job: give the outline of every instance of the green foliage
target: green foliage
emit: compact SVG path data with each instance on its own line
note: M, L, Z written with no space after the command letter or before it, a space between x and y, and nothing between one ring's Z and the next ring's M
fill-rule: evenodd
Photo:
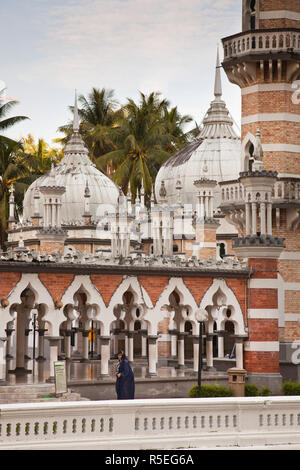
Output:
M271 390L267 387L263 387L260 389L254 384L246 384L245 387L245 396L251 397L249 396L267 396L271 395Z
M285 395L300 395L300 383L298 382L285 382L282 386L282 394Z
M201 385L200 391L198 385L194 385L191 389L188 394L189 398L196 398L223 397L228 397L233 396L233 395L232 391L228 388L224 386L216 385Z
M245 396L257 396L259 395L258 388L256 385L252 384L246 384L245 387Z
M271 395L272 392L271 391L268 387L262 387L262 389L260 391L260 396L267 396Z

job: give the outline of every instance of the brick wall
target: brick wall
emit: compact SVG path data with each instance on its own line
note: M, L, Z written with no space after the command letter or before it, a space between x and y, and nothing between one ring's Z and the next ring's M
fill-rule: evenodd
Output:
M3 297L4 300L6 298L16 285L19 281L21 277L21 273L15 273L3 272L5 273L0 273L0 301Z
M92 274L90 277L92 282L100 293L107 307L109 303L113 294L121 283L123 279L123 275L112 275Z
M66 290L72 282L75 276L71 274L49 273L41 273L39 276L40 281L44 284L47 289L52 297L54 301L60 301L62 296Z
M65 251L64 250L64 242L60 242L48 241L40 240L40 244L39 249L40 253L45 254L43 253L52 254L55 250L59 250L61 252Z
M212 283L212 279L210 278L204 278L188 277L184 277L183 280L185 284L190 291L194 298L197 304L199 305L201 300L208 289Z
M244 368L250 373L266 373L264 374L271 373L269 374L275 373L279 373L279 353L275 352L245 351L244 358Z
M287 28L299 28L300 21L285 18L281 18L279 19L264 19L259 21L259 29L268 29Z
M255 92L242 95L242 104L243 116L247 116L260 113L285 113L289 112L290 113L299 114L299 106L294 102L293 95L296 89L289 91L276 90ZM276 109L274 109L274 104L276 101Z
M154 306L162 293L164 289L168 284L169 280L169 277L165 276L145 276L143 275L138 278L140 282L147 292L153 304Z
M278 318L272 318L264 317L264 310L268 311L278 309L278 294L277 285L273 288L265 288L263 282L261 287L250 288L249 291L248 305L249 309L261 310L261 314L258 319L251 315L248 319L248 329L250 349L246 349L244 353L244 366L248 372L263 373L279 373L279 351L274 351L268 349L272 348L277 349L274 345L278 344L277 346L279 350L279 335ZM278 261L277 259L249 258L249 266L256 271L251 278L256 279L277 279ZM258 350L252 349L251 344L259 345Z
M300 13L300 5L299 0L259 0L259 11L268 11L285 10L292 11Z

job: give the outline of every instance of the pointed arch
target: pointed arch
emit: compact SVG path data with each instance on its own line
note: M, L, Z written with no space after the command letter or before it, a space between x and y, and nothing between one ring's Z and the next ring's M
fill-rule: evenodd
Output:
M126 291L131 291L134 297L134 303L140 304L144 304L148 308L153 308L152 302L148 294L143 286L142 286L137 277L134 276L130 277L124 277L122 281L112 296L109 305L113 307L115 305L123 303L123 296Z
M241 165L242 171L247 171L249 170L249 166L251 154L250 150L252 145L254 149L254 147L256 139L254 135L252 133L248 132L244 139L243 139L241 147Z
M197 309L197 305L195 300L193 296L188 288L184 282L182 278L170 278L169 282L161 294L156 304L156 309L161 309L165 305L169 305L169 297L173 291L177 292L180 298L180 304L190 306L193 312Z
M101 294L92 282L89 275L77 275L69 286L66 290L61 299L62 305L73 304L74 302L74 296L78 290L83 289L87 296L87 304L95 304L99 306L100 311L105 311L106 307L105 303Z
M36 303L45 305L45 317L48 311L54 309L54 302L52 297L44 285L39 278L38 273L23 273L20 279L13 289L12 289L7 298L9 305L1 311L0 336L6 337L5 329L7 322L12 320L11 309L12 304L20 304L21 300L20 298L22 293L26 288L30 288L34 294Z
M235 334L244 335L245 333L244 319L242 311L239 302L234 293L228 285L224 279L214 279L212 284L205 294L201 301L200 306L201 309L205 309L208 307L216 307L216 298L222 298L222 302L226 302L226 305L223 304L218 306L218 307L213 314L213 320L218 322L217 323L221 326L229 319L225 317L227 308L231 308L231 312L230 321L234 323L235 329Z

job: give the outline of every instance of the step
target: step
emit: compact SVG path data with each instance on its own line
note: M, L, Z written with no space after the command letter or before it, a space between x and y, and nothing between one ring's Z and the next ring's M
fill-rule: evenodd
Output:
M88 400L88 399L81 397L80 394L69 389L67 393L61 396L55 397L55 389L54 385L46 385L43 384L39 385L1 386L0 389L0 404L13 403L23 403L57 401L75 401ZM52 397L46 395L54 395Z

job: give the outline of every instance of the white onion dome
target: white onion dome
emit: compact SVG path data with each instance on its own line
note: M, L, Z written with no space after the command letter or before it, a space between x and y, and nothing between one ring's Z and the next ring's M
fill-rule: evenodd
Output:
M91 161L88 155L88 151L79 132L78 118L77 99L75 99L73 133L65 147L64 152L64 156L60 163L49 172L36 180L30 185L25 194L23 205L23 214L24 220L29 220L35 214L35 209L34 199L39 192L39 188L43 186L53 186L54 181L56 186L65 187L65 192L62 196L61 217L62 224L68 224L81 223L84 212L84 197L87 186L89 190L89 204L90 214L94 221L98 221L106 211L111 212L112 208L118 204L119 192L118 186L109 178L96 168L95 164ZM41 216L43 213L43 199L40 193L39 210Z
M240 138L236 133L233 126L233 122L225 103L221 98L222 92L219 56L217 56L217 62L214 93L215 99L211 102L210 107L205 116L202 129L197 139L169 159L160 169L157 175L155 183L155 194L158 203L161 203L160 190L162 183L165 189L167 202L175 205L178 201L178 181L181 181L181 202L184 204L191 204L195 206L197 199L197 189L194 185L194 181L204 178L218 182L237 179L240 172L240 163L241 143ZM218 205L220 201L220 191L218 186L215 192L215 204Z

